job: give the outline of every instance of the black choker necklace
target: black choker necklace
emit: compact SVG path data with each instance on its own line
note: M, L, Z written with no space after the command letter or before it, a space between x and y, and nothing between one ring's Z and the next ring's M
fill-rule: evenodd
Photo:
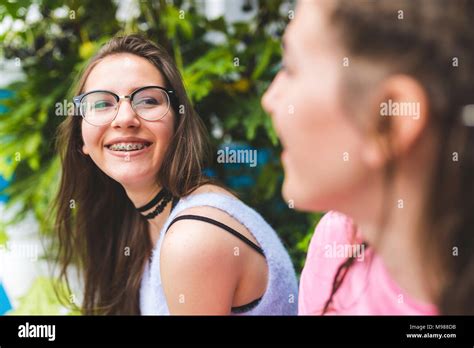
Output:
M152 219L161 213L170 201L173 200L172 209L173 209L179 199L173 197L170 192L165 189L161 189L158 193L150 202L143 206L136 209L138 212L142 213L156 206L154 210L148 214L143 216L147 219Z
M150 202L143 206L136 209L140 212L144 212L152 208L153 207L162 200L167 193L168 192L164 189L161 189L157 194Z

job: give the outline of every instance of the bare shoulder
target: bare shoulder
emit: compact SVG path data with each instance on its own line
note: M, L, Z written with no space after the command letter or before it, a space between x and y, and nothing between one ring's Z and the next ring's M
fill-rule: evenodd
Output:
M268 270L265 258L240 239L233 234L209 222L190 219L185 219L174 222L164 236L160 259L162 283L171 314L229 314L231 306L239 306L250 302L261 296L265 289ZM224 224L236 231L258 245L259 243L250 231L239 221L222 209L210 206L203 205L196 207L188 208L180 212L177 216L188 215L197 215L212 219ZM219 193L238 199L232 193L221 187L214 185L202 185L190 195L205 193Z
M167 258L171 260L176 257L180 259L180 262L198 263L207 268L211 267L214 262L216 268L225 264L228 270L231 268L238 272L241 258L234 258L234 250L240 240L220 227L207 222L193 219L184 219L174 222L166 233L164 237L162 249L162 257L165 263ZM209 218L224 224L245 235L250 235L250 233L241 223L225 212L219 209L209 206L199 206L186 209L180 212L177 217L185 215L195 215ZM217 192L227 194L225 189L210 187L200 192ZM198 191L193 194L199 194Z
M192 247L200 255L203 255L199 252L205 250L209 258L212 255L222 257L222 252L228 254L235 245L235 237L224 231L220 227L206 222L190 219L185 219L174 222L171 226L164 237L163 249L183 248ZM203 205L185 209L177 214L177 217L185 215L196 215L206 217L223 223L243 233L246 229L243 225L223 210L209 206ZM231 192L219 186L210 184L206 184L193 191L189 196L205 193L217 193L236 198Z
M228 314L232 305L234 294L243 269L240 258L235 257L233 253L234 241L216 226L195 220L181 220L172 225L164 237L160 259L160 269L163 287L171 314Z

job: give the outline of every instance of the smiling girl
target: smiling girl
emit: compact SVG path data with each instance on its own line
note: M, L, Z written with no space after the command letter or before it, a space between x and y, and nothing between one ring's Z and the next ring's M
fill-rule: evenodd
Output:
M168 54L155 44L138 36L132 35L111 39L88 64L77 83L75 101L78 117L68 117L59 127L58 142L62 163L62 174L59 193L56 200L61 276L67 281L68 266L74 263L79 267L84 283L83 314L277 314L284 315L297 313L297 289L295 273L289 257L277 235L261 217L225 189L213 183L202 174L208 143L202 122L194 111L186 95L180 75Z
M300 0L294 20L289 24L284 37L284 66L262 99L263 106L271 116L284 148L282 158L285 174L283 193L286 199L293 201L296 208L309 211L329 211L318 224L311 242L300 284L299 314L474 314L474 215L472 211L474 204L474 59L473 0L381 0L377 1L351 0ZM415 105L411 113L405 105Z

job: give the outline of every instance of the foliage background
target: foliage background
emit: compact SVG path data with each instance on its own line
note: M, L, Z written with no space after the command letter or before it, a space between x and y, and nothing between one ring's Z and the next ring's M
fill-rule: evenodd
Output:
M0 2L0 23L6 19L14 23L27 22L20 30L6 30L0 37L0 57L15 60L22 68L26 78L7 87L14 93L10 98L0 101L4 114L0 116L0 174L11 183L0 192L8 197L7 205L21 207L12 219L0 219L0 244L9 240L5 228L24 219L28 212L32 212L39 223L41 236L48 238L53 235L48 207L56 191L60 172L59 162L53 146L55 131L62 118L55 116L56 103L71 99L70 89L78 73L87 61L105 41L119 33L140 33L161 44L172 54L183 76L187 90L198 112L206 124L215 150L224 144L258 149L258 167L250 168L246 165L214 164L207 170L239 193L243 200L262 214L278 233L289 252L297 272L301 271L310 238L320 215L299 213L288 207L281 197L282 169L279 161L280 147L269 118L261 108L260 99L276 72L281 56L280 39L293 3L283 0L244 3L244 12L257 5L256 16L245 22L227 22L223 16L210 20L199 10L203 1L183 0L169 1L136 0L137 13L126 20L117 19L118 2L110 0L35 0L9 0ZM40 278L33 286L16 313L41 313L56 312L47 279ZM36 6L42 18L35 21L28 20L28 7Z

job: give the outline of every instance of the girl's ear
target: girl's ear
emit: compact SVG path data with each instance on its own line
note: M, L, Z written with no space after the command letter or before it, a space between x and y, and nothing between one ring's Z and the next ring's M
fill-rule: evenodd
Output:
M408 155L414 148L426 129L428 122L428 98L425 90L417 80L407 75L394 75L385 80L377 87L379 90L371 103L372 117L369 119L375 123L369 128L362 155L367 165L373 168L381 168L391 159Z

